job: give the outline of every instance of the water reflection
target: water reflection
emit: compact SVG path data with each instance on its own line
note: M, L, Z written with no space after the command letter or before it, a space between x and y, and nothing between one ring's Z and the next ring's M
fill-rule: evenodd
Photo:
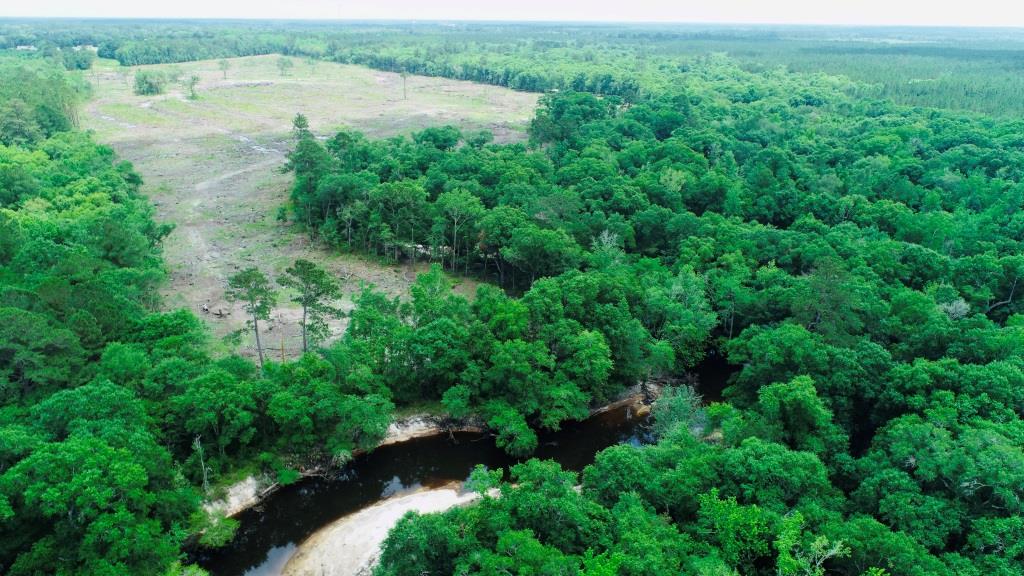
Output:
M517 462L496 447L491 436L486 434L455 433L386 446L355 458L345 470L330 478L312 479L280 490L261 505L240 515L241 528L232 544L219 550L198 555L195 559L215 576L277 576L297 545L322 526L385 498L423 487L434 487L466 479L477 463L492 469L509 467ZM557 433L540 434L536 458L557 460L565 469L579 471L592 462L597 452L615 444L639 445L652 441L644 420L634 418L627 407L598 415L584 422L568 423ZM721 391L738 368L728 364L722 355L712 351L694 373L698 381L698 390L707 402L721 400Z
M272 548L267 552L265 557L260 565L246 571L244 576L279 576L287 562L296 551L297 545L293 543Z
M421 439L384 447L355 459L343 473L330 478L309 480L280 490L261 505L240 515L241 527L235 539L228 547L198 556L196 560L215 576L262 576L277 575L298 544L322 526L384 498L423 487L436 487L455 480L465 480L476 464L483 464L492 469L511 466L517 462L496 447L491 436L483 434L458 433ZM555 460L565 468L578 471L591 462L598 451L611 445L622 443L638 445L649 439L642 420L633 419L626 408L599 415L585 422L566 424L560 432L541 435L536 457Z

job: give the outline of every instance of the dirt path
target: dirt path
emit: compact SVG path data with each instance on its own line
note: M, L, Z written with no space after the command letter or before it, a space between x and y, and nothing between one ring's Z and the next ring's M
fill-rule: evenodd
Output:
M439 512L458 506L468 504L479 498L478 493L462 491L461 483L456 482L437 489L424 489L407 494L390 498L340 519L317 531L299 546L283 568L281 576L369 576L380 554L380 548L392 527L409 511L424 513Z
M121 157L133 163L144 180L143 192L155 203L157 220L177 225L162 247L170 278L162 293L167 308L188 307L205 319L215 337L223 336L245 326L242 311L224 300L225 279L243 267L256 265L274 278L297 258L315 260L337 276L349 279L346 289L352 292L364 281L395 295L406 294L410 278L405 267L386 266L354 256L327 253L294 226L275 221L276 210L287 201L291 178L279 171L290 145L291 120L298 111L308 116L314 132L328 136L344 125L379 138L442 124L457 124L469 130L491 128L499 140L521 139L538 96L472 83L420 77L408 79L408 99L403 98L399 75L330 63L298 64L290 76L280 77L274 56L233 59L226 80L214 61L148 67L200 75L199 100L188 100L175 85L164 96L136 97L130 90L131 71L102 60L90 75L95 96L85 107L82 123ZM284 294L267 327L266 344L272 357L296 355L299 351L299 311ZM256 355L251 341L243 340L242 352ZM340 320L331 328L338 334L344 327ZM200 313L205 304L212 313Z

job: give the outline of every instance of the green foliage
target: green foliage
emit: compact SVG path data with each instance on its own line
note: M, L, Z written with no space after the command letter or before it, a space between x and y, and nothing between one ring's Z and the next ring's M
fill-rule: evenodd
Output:
M157 287L163 276L158 246L171 228L153 223L151 206L138 193L141 180L127 163L115 163L111 149L93 143L86 134L71 132L75 94L61 72L28 63L11 66L5 60L0 66L22 82L18 86L0 85L0 110L17 112L23 122L0 147L0 320L0 569L6 574L202 574L197 568L181 565L182 546L194 532L199 546L219 547L231 539L238 522L198 512L201 491L243 462L273 450L267 471L284 471L283 482L299 475L290 466L346 461L354 450L372 448L386 433L392 406L385 396L344 393L330 364L316 357L269 367L264 375L241 357L210 358L203 324L188 311L156 313ZM244 270L231 280L229 295L242 301L254 323L266 318L274 300L269 281L256 270ZM314 272L295 276L321 289L324 278ZM324 296L324 290L307 290L305 295ZM293 271L310 271L299 262Z
M680 429L688 432L693 431L702 432L707 423L707 419L700 396L693 387L686 386L664 389L653 411L654 422L652 428L653 432L659 437L665 437Z
M526 456L536 447L535 427L558 429L563 421L585 418L591 402L605 402L656 367L671 369L674 353L666 344L667 366L648 327L633 314L646 318L643 303L644 290L630 267L623 266L614 272L569 273L560 277L540 280L520 299L511 298L493 287L481 286L472 304L454 293L439 266L418 277L411 289L411 302L399 303L368 289L356 298L348 332L326 353L348 389L367 391L388 390L400 403L425 399L440 400L457 418L479 413L497 433L498 444L513 454ZM687 357L697 357L710 329L708 324L694 341L678 342ZM687 320L660 316L653 323L664 329ZM699 292L688 300L698 311L708 306ZM673 281L666 272L660 272L669 288ZM648 269L657 270L655 263L646 263Z
M196 88L201 78L196 74L192 74L182 81L182 85L188 92L188 98L192 100L198 99L198 93L196 92Z
M164 72L157 70L140 69L136 71L134 78L134 86L133 90L136 95L157 95L162 94L165 90L168 79Z
M301 323L303 338L303 352L308 351L310 342L315 345L323 341L328 335L327 318L340 316L340 311L331 305L331 301L336 300L340 297L341 285L322 268L306 260L299 259L290 267L285 270L285 274L278 278L278 283L282 286L293 290L297 293L291 300L301 305L303 313Z
M268 320L271 311L277 300L277 294L272 288L268 279L258 268L250 267L240 271L229 278L225 296L229 301L242 303L248 316L248 326L253 329L261 368L264 364L262 345L260 339L259 320Z
M69 49L65 49L61 51L61 55L64 67L68 70L87 70L91 68L96 58L96 52L89 47L80 46Z
M0 144L8 145L34 146L44 139L72 128L76 120L75 108L82 95L83 90L58 69L38 62L0 58L0 74L5 80L0 87ZM9 173L10 168L1 171L5 190L11 185L10 178L19 177L19 173Z
M289 58L281 56L283 57L278 58L276 64L279 70L280 76L286 76L289 72L294 66L294 62Z
M290 211L315 241L413 266L425 258L441 265L420 276L404 300L365 287L356 294L347 332L329 347L290 363L263 363L258 327L276 301L271 281L254 268L232 277L228 292L250 315L262 369L238 357L210 359L200 323L188 313L153 314L160 273L158 246L169 230L154 224L132 169L72 129L79 92L64 72L34 58L2 63L0 93L0 510L0 564L7 573L181 573L180 552L202 486L249 458L287 482L307 463L343 463L384 436L393 404L440 400L454 416L480 415L506 451L525 458L537 446L537 429L555 429L638 382L680 379L715 346L737 367L721 403L704 408L687 388L672 388L655 412L656 445L611 447L578 477L544 461L515 466L504 484L495 472L474 471L470 487L501 494L441 515L408 515L394 528L382 552L379 574L680 574L1005 575L1021 573L1024 382L1024 258L1024 153L1021 138L1017 32L986 41L974 32L886 31L926 42L876 42L879 32L804 31L802 35L652 27L585 27L502 25L356 25L342 30L268 29L259 23L161 24L137 32L114 23L78 37L73 24L3 36L2 42L52 39L63 51L89 40L126 65L281 51L282 76L298 55L545 92L526 143L493 144L488 136L440 126L378 142L346 129L321 143L301 114L295 120ZM297 261L279 281L304 308L306 341L318 342L338 291L327 273ZM456 295L444 270L484 280L473 300ZM1008 121L961 113L957 108L1011 115ZM222 543L230 528L216 528L206 542ZM905 108L897 102L948 108Z
M204 512L196 512L197 519L191 529L201 534L199 538L199 544L204 547L211 548L217 548L223 546L232 540L240 524L237 520L223 516L222 514L212 516Z
M699 498L698 526L711 535L712 543L717 547L722 558L729 565L737 568L742 573L753 573L755 563L769 554L772 518L755 505L745 506L738 504L735 498L721 499L716 489Z
M478 464L474 469L467 480L466 484L466 488L475 492L483 496L488 496L489 491L498 487L502 479L504 472L502 469L492 470L488 470L485 466Z

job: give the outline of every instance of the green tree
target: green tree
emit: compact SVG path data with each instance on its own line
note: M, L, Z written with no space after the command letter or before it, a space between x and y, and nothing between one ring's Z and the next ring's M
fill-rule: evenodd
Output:
M218 449L218 453L222 459L226 457L228 447L234 444L239 447L246 445L252 440L256 432L254 426L256 410L251 383L240 379L223 370L215 369L187 383L182 394L174 398L176 409L184 424L184 429L191 435L204 435L214 439Z
M196 74L190 74L183 82L184 86L188 92L188 98L192 100L198 99L198 95L196 91L196 87L200 81L200 77Z
M518 268L529 273L531 283L539 276L557 275L578 265L583 254L577 243L562 230L547 230L532 225L514 230L510 245L501 249L501 256Z
M68 573L109 574L125 573L158 575L177 557L180 531L187 520L181 512L187 509L191 496L176 485L169 456L145 434L130 435L132 446L116 446L103 439L87 434L75 434L64 442L46 444L0 476L0 495L13 507L14 515L6 517L2 530L5 556L12 551L19 551L9 569L10 575L35 574L52 571Z
M0 104L0 143L10 146L16 145L21 146L33 145L42 140L44 135L41 128L33 119L34 114L30 107L24 101L14 98Z
M20 309L10 308L0 308L0 386L6 401L12 399L73 384L85 360L85 354L75 333L62 327L55 327L42 315Z
M137 95L158 95L164 92L168 79L166 75L162 72L157 70L140 70L136 71L134 79L134 93Z
M268 320L271 311L276 302L276 293L271 289L269 281L265 275L256 268L251 267L243 270L229 278L226 296L231 302L242 302L245 310L249 317L248 324L253 329L255 337L260 366L264 367L264 359L260 337L259 320Z
M721 499L717 488L700 497L699 524L706 531L726 562L742 573L754 573L756 564L769 556L774 520L759 507L755 505L746 506L738 504L735 498Z
M299 259L278 278L278 284L296 291L296 295L291 299L302 307L302 315L301 326L302 330L303 352L307 352L311 341L315 344L321 342L330 335L326 318L337 317L341 312L330 303L341 296L341 288L338 282L327 272L310 261Z
M445 227L450 230L451 240L449 247L451 254L451 270L456 270L460 244L460 228L464 231L483 213L483 206L479 198L462 189L446 192L439 196L436 202L439 215L444 219ZM467 273L470 254L470 249L468 245L464 248Z
M278 69L281 76L286 76L294 66L294 62L289 58L284 56L280 56L276 61L276 65Z

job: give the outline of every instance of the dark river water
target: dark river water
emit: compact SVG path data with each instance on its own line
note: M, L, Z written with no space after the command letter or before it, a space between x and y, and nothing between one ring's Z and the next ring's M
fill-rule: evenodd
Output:
M194 559L214 576L276 576L299 544L320 528L339 518L401 492L465 480L476 464L483 464L492 469L514 465L516 461L494 445L493 438L488 434L458 433L419 439L383 447L357 457L340 473L334 477L309 479L281 489L260 505L239 515L241 526L235 538L228 546L211 552L199 553ZM538 448L533 457L556 460L566 469L579 471L592 462L597 452L612 445L626 443L639 445L650 440L645 419L634 417L628 408L603 413L582 422L566 423L560 431L540 435ZM718 399L732 369L719 358L712 356L695 371L701 382L699 389L708 401Z

